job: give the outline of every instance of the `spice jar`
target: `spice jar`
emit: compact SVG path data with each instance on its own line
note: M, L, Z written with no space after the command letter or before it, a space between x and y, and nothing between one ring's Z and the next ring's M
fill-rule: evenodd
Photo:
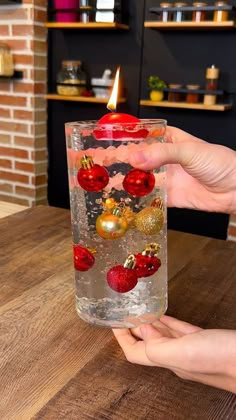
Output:
M163 22L167 22L171 20L171 12L168 10L164 10L172 6L172 4L167 2L160 3L160 6L163 10L160 15L160 20Z
M13 62L13 58L10 49L7 44L3 43L0 43L0 76L12 76L14 72Z
M86 73L82 70L82 66L81 61L62 61L62 67L57 77L57 92L59 95L74 96L79 96L82 92L86 85Z
M186 95L186 102L190 104L195 104L199 102L199 93L195 92L192 92L200 89L200 85L187 85L186 87L189 91Z
M201 10L202 7L206 7L207 5L206 3L200 2L195 2L194 4L193 2L193 7L197 8L195 9L197 10L193 11L192 20L195 22L200 22L205 20L206 16L206 12L203 10Z
M228 20L229 14L228 10L215 10L213 17L213 21L217 22L221 22L226 21ZM218 7L224 6L228 6L228 3L225 1L217 1L216 3L215 1L215 6Z
M186 12L182 10L182 8L187 6L187 4L182 2L176 2L178 3L174 3L174 7L178 9L173 13L173 21L177 22L181 22L186 20Z
M79 15L79 21L83 23L87 23L91 21L91 12L92 8L90 5L90 0L79 0L79 6L80 10Z
M168 101L171 102L180 102L182 98L182 96L181 92L175 91L170 91L168 94ZM181 89L182 87L182 85L178 84L169 84L169 88L172 89Z
M219 71L220 70L214 66L216 65L212 65L212 66L206 69L206 80L205 89L210 92L213 91L217 90L218 86ZM214 105L216 102L216 95L209 94L205 94L204 97L204 104L207 105Z

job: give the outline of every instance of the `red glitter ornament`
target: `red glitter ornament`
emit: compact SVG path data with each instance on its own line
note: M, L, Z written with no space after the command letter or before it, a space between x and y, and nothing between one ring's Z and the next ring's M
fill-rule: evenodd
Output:
M132 169L124 178L123 183L123 187L125 191L126 191L133 196L139 197L147 195L152 191L155 185L155 178L152 172L145 171L138 169Z
M74 266L75 270L80 271L87 271L93 266L95 262L95 258L94 257L89 250L79 245L75 245L73 246L74 258Z
M161 265L161 261L157 256L160 250L160 246L159 245L155 243L151 243L146 246L143 252L135 255L136 264L135 265L135 270L137 274L138 278L143 277L148 277L152 275L156 272L157 272Z
M128 292L133 289L136 285L138 281L138 277L136 271L134 270L135 264L135 257L131 254L126 260L124 264L125 265L119 265L112 268L108 271L107 276L107 282L111 289L115 291L120 293L124 293Z
M113 112L104 115L98 122L98 128L93 131L94 137L98 140L104 140L109 139L116 140L129 139L146 138L148 135L148 130L144 128L137 128L137 124L141 123L140 119L134 116L124 113L120 113Z
M89 156L84 156L81 160L81 167L78 172L77 177L78 182L81 187L85 190L91 192L96 192L100 191L107 186L109 180L109 176L108 172L105 167L97 164L94 164L92 158Z
M139 253L135 255L136 261L135 271L136 271L138 277L148 277L152 275L158 270L161 265L161 263L160 259L154 256L153 257L149 256L146 256Z

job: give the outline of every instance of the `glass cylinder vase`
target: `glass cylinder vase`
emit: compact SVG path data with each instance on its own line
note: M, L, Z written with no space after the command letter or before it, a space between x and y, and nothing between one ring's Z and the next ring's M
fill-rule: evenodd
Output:
M129 163L132 153L165 141L166 120L141 120L134 123L120 123L102 124L97 121L87 121L65 123L69 183L76 296L76 307L78 314L83 320L96 325L117 328L132 328L144 323L155 322L167 309L167 256L166 171L164 166L151 171L134 168Z

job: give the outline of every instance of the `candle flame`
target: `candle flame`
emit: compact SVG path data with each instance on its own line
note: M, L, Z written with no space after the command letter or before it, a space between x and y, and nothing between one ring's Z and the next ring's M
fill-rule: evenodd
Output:
M118 67L116 74L112 91L109 101L107 105L107 109L111 111L116 111L117 102L118 92L119 83L120 67Z

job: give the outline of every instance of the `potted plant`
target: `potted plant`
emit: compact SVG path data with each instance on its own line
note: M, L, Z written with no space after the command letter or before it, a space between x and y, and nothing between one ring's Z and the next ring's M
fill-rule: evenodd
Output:
M150 90L149 95L150 99L153 101L162 101L164 97L164 93L163 90L167 87L166 83L157 76L153 75L150 75L148 79L148 86Z

